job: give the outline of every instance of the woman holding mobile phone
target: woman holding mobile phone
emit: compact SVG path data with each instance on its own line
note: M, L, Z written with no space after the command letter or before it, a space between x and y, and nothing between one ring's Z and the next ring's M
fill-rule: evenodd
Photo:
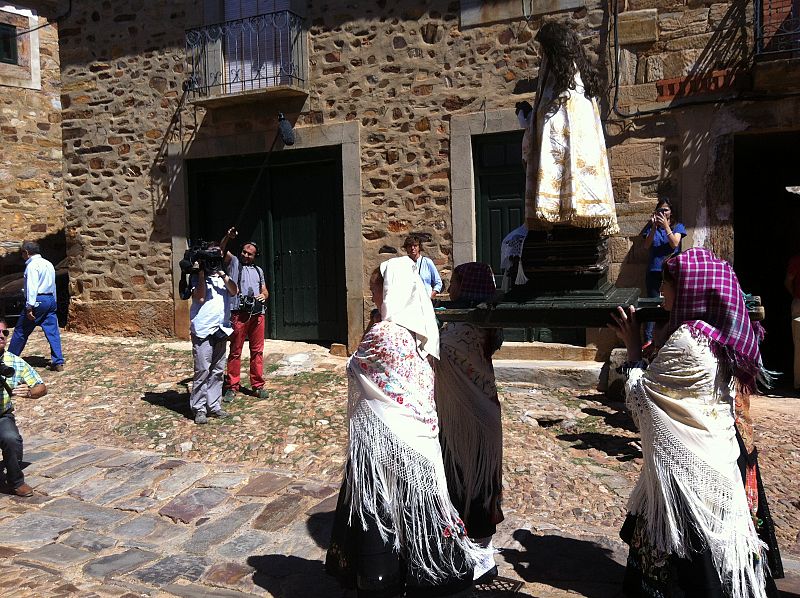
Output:
M659 297L662 280L662 267L665 260L680 253L682 240L687 234L684 225L678 222L671 201L665 197L660 197L655 209L648 223L641 232L645 245L649 250L649 262L645 280L647 297L652 298ZM648 322L645 326L645 340L643 348L647 349L652 344L655 326L655 322Z

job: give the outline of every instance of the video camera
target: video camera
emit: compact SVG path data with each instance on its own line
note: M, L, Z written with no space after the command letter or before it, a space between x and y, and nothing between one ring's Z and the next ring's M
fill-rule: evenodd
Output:
M207 273L218 271L222 269L223 259L223 255L221 249L216 245L205 241L199 240L194 243L185 251L183 259L179 263L182 273L187 274L197 273L198 269L202 269ZM196 263L199 267L194 267Z
M182 278L179 284L179 292L182 299L190 299L192 291L189 279L191 274L195 274L201 269L207 274L213 273L223 269L223 255L221 249L215 244L205 241L199 240L192 243L189 248L185 251L183 259L179 263L182 275Z

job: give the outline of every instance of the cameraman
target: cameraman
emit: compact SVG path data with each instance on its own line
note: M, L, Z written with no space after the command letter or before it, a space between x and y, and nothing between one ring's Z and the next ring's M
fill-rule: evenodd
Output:
M191 295L192 302L190 311L191 325L191 334L194 362L194 375L190 403L197 424L207 424L207 416L223 418L229 415L221 406L223 373L225 368L226 342L232 331L230 327L230 298L238 294L237 284L222 270L222 253L219 247L211 246L205 253L215 254L213 263L207 256L197 263L197 274L193 274L190 279Z
M232 311L231 322L233 329L225 383L224 401L231 402L240 388L241 353L245 339L248 340L250 351L250 382L253 392L260 398L266 398L269 392L264 388L263 367L263 353L265 333L265 303L269 295L265 282L263 270L254 263L258 250L254 242L243 243L239 258L224 250L229 242L239 236L235 228L230 228L219 246L225 254L225 262L231 277L236 280L240 294L232 300Z
M6 471L6 481L11 493L21 497L29 497L33 495L33 489L24 482L24 476L21 467L23 452L23 442L15 421L12 398L41 398L47 393L47 389L41 378L31 366L21 358L6 351L6 344L9 333L6 321L0 318L0 418L0 446Z

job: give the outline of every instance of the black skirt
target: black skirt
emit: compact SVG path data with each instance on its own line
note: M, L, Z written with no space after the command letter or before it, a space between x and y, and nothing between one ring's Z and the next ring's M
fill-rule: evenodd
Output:
M359 520L353 519L353 526L349 522L350 506L347 496L345 479L340 490L332 532L331 542L326 559L326 571L337 578L344 587L357 590L358 597L381 598L391 598L396 596L421 597L447 596L464 590L472 584L472 570L462 566L465 571L464 575L434 582L422 573L409 566L403 556L394 549L394 537L389 537L384 541L378 530L377 522L369 513L365 514L368 529L364 530Z
M629 514L626 519L620 532L620 536L630 547L622 591L627 597L660 598L729 598L718 575L709 549L703 547L703 542L694 530L690 528L690 556L682 558L675 555L661 553L649 544L645 531L645 523L642 518ZM758 468L756 450L748 456L741 438L737 430L740 451L739 466L744 482L747 464L755 465L757 475L759 502L757 517L759 521L757 531L760 538L769 548L767 555L766 593L769 598L778 598L779 594L774 579L783 577L783 570L772 521Z

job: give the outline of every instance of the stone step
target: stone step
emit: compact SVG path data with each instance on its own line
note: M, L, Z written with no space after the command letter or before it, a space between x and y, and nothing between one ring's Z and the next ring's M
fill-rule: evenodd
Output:
M493 355L496 360L530 360L559 361L563 360L572 361L590 361L595 360L597 351L595 347L583 347L574 345L559 343L531 342L513 342L504 342L498 352Z
M532 383L552 387L560 387L567 386L575 388L597 389L602 369L604 364L600 362L584 360L521 360L493 359L494 370L497 381L503 383Z

